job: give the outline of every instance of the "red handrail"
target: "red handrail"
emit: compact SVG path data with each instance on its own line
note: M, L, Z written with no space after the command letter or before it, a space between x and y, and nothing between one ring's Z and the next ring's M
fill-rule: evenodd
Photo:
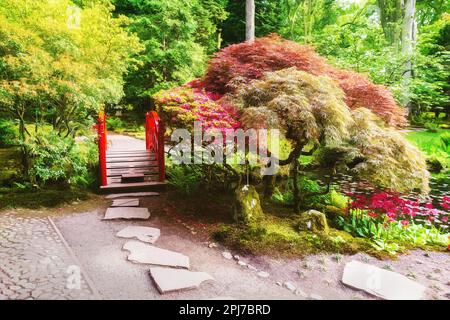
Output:
M95 127L97 130L98 138L99 156L100 178L100 182L101 186L106 186L107 184L106 160L107 140L106 121L105 117L105 113L101 110L98 117L97 124Z
M165 167L164 144L164 133L165 131L163 122L155 111L151 111L146 113L146 149L154 152L155 153L159 171L159 181L164 183L165 179Z

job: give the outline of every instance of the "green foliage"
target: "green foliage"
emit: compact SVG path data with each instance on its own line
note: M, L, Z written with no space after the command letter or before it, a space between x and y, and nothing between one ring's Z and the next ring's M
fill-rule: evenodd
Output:
M34 188L25 184L20 186L22 187L8 188L0 191L0 209L11 208L24 208L37 209L43 207L54 207L61 204L70 203L74 201L78 201L87 200L90 196L90 194L84 190L76 188L64 188L51 186L43 188Z
M329 204L338 207L338 205L344 206L344 197L345 199L345 208L347 204L346 197L333 190L328 194L318 194L323 193L324 189L315 181L303 176L298 178L297 183L299 190L302 203L301 204L302 209L319 208L324 205ZM276 187L272 196L272 200L283 205L292 205L294 201L292 179L290 180L284 191L280 191L280 188Z
M109 1L94 1L84 4L81 8L76 6L69 0L53 1L39 0L32 1L20 0L6 0L0 2L0 93L0 113L6 114L12 119L18 122L19 140L23 155L23 168L30 171L24 174L35 182L44 183L63 181L70 183L90 184L92 180L89 176L87 166L91 161L90 157L83 153L74 142L74 138L79 132L91 127L93 119L104 105L117 103L123 95L123 75L135 61L131 56L141 49L137 37L122 29L130 21L122 16L113 17ZM33 123L32 130L29 129L28 123ZM50 123L52 132L47 132Z
M241 123L245 128L278 128L285 137L293 144L293 148L300 148L301 152L306 144L312 144L317 148L331 150L335 157L328 167L335 167L339 163L345 163L344 168L361 178L366 179L379 186L392 189L400 192L417 189L425 193L429 191L428 180L429 176L424 155L397 131L385 125L383 121L368 109L360 108L350 111L344 101L343 91L329 78L324 76L316 76L291 68L266 73L261 80L255 80L240 87L232 102L242 110Z
M394 254L400 249L400 245L421 246L425 245L446 247L450 244L449 235L433 226L428 226L421 224L414 224L404 225L399 221L388 223L381 223L370 217L366 210L356 209L350 209L347 217L337 216L336 221L337 225L345 231L355 236L372 239L374 241L373 245L375 249L388 252Z
M340 193L335 190L331 190L329 195L329 199L330 205L340 209L346 209L349 203L350 199L350 198Z
M17 144L18 136L17 126L16 125L13 121L4 119L0 119L0 147L10 146L15 145Z
M446 13L440 17L437 21L421 28L419 40L417 47L415 72L415 76L412 83L412 89L414 102L417 106L415 113L430 111L438 113L443 112L448 116L450 113L450 70L449 66L450 60L450 14Z
M82 9L76 7L68 0L50 2L42 0L33 1L17 0L8 0L0 2L0 23L3 27L0 31L0 108L22 122L29 117L39 124L43 122L53 123L57 131L66 134L73 134L81 127L89 124L89 116L94 116L105 103L117 103L123 95L122 84L122 76L133 61L129 56L141 49L136 37L129 34L121 28L129 21L123 16L113 18L110 11L111 7L106 3L97 2L87 5ZM21 132L22 135L30 135L30 132Z
M123 131L125 127L125 123L119 118L115 117L107 117L106 121L107 129L112 131L119 132Z
M198 190L201 183L202 178L202 174L194 170L191 166L181 165L172 165L167 167L166 173L167 175L167 181L169 185L177 189L181 194L186 195L190 195L194 193Z
M145 48L141 55L136 57L140 62L138 68L129 73L126 78L126 101L141 105L142 109L147 106L149 97L162 89L167 89L173 86L182 84L202 74L208 54L214 52L220 44L220 35L217 29L216 24L227 16L223 8L223 1L200 0L122 0L116 2L116 12L126 14L132 21L128 29L139 37Z
M93 184L95 180L95 175L93 175L93 170L97 160L97 147L92 141L86 140L82 142L77 142L72 138L61 138L53 132L35 138L28 141L28 146L30 161L30 178L34 183L45 184L59 182L59 183L76 184L83 186L88 186Z

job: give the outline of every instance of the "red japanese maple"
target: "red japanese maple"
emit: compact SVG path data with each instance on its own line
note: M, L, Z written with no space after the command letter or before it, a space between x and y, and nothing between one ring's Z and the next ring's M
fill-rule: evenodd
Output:
M407 123L405 110L396 103L391 93L386 87L374 84L365 76L354 72L338 69L332 66L322 57L317 54L312 47L301 45L295 42L282 39L277 35L272 34L266 37L257 39L252 43L246 42L229 46L217 53L210 62L204 80L195 84L204 86L207 91L222 94L234 91L240 83L259 78L266 72L275 71L286 68L295 67L315 75L326 75L337 81L345 93L347 105L351 108L366 107L381 117L388 124L394 126L402 126Z

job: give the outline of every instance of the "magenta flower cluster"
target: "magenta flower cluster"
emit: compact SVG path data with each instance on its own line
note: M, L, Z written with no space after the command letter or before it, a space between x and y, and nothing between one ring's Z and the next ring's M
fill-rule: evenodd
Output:
M436 207L431 201L422 201L418 199L405 199L396 193L380 191L367 196L368 195L356 194L358 195L347 194L354 199L350 204L349 208L355 208L368 210L368 215L372 218L386 222L401 221L402 224L406 226L411 222L422 222L426 221L437 225L448 224L449 220L450 196L443 196Z

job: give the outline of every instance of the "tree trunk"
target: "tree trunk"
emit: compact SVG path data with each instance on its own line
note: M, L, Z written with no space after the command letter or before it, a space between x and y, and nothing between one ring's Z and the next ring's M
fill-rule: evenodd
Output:
M413 77L413 58L416 42L417 30L415 9L416 7L416 0L404 0L404 13L402 29L402 37L401 41L402 45L402 53L407 59L405 66L405 70L403 74L403 83L405 88L409 88L411 78ZM409 89L407 89L404 95L403 101L403 105L408 108L409 113L411 113L411 101Z
M246 41L248 41L253 42L255 38L255 0L246 0Z
M403 14L403 2L406 0L378 0L378 6L380 10L380 15L381 23L386 39L391 46L395 45L396 49L399 49L401 29L401 25Z

